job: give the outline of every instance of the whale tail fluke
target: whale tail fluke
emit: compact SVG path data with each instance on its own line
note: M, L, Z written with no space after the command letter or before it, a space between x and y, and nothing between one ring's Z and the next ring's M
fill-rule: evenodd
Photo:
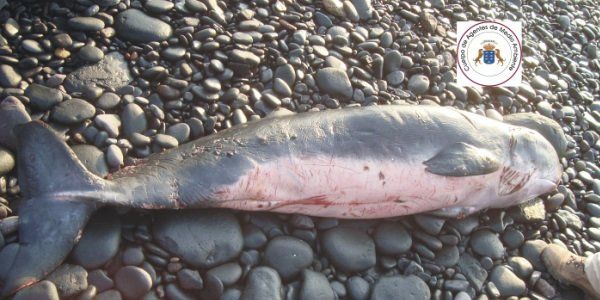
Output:
M19 249L2 285L1 297L6 297L21 289L42 279L56 268L67 256L79 238L84 227L97 205L92 196L98 192L105 184L104 180L88 172L65 142L43 122L36 121L17 126L16 131L19 142L17 154L18 158L18 175L22 193L24 199L18 210L19 220Z

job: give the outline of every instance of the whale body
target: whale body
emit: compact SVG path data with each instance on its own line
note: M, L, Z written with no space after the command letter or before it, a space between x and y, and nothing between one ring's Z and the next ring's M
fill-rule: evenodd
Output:
M137 161L103 179L89 173L77 159L66 143L42 122L36 121L17 126L18 148L18 175L24 201L19 210L19 250L3 286L5 296L40 280L57 267L68 255L93 211L105 205L150 209L219 208L253 211L268 211L340 218L382 218L434 211L450 216L463 216L483 209L507 207L527 201L555 189L559 182L562 171L557 152L551 143L538 132L529 128L507 124L478 115L450 108L427 106L402 106L390 105L313 112L259 120L234 127Z

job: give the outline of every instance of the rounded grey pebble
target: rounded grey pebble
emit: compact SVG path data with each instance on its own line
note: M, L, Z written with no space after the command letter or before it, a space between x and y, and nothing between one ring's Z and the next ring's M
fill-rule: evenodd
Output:
M12 66L4 64L0 64L0 86L7 88L14 87L16 87L22 79L21 75L15 70Z
M126 105L121 113L121 118L123 134L128 138L133 132L140 133L147 129L147 120L144 112L142 108L138 105L134 103L131 103Z
M303 279L299 297L300 300L310 300L314 299L327 300L334 300L335 296L333 291L326 277L321 273L320 273L306 269L303 272Z
M382 222L377 227L374 233L374 240L378 251L386 255L397 255L405 252L409 250L412 244L412 238L408 231L404 227L403 225L397 222Z
M0 147L0 176L2 176L12 171L15 166L16 160L14 155L7 149L1 146Z
M176 138L179 144L182 144L188 141L190 136L191 130L189 125L185 123L178 123L168 127L166 131L166 134Z
M523 243L525 239L523 233L519 230L512 228L505 230L502 236L502 239L504 243L508 249L516 249L520 247Z
M279 236L272 239L267 245L264 252L264 263L274 269L279 273L283 280L288 280L293 278L299 274L304 269L311 265L313 258L313 250L307 243L297 238L289 236Z
M74 262L88 269L93 269L101 267L108 262L111 258L115 256L119 248L121 237L121 230L120 219L113 210L105 209L94 214L83 231L82 237L72 251L72 255Z
M205 209L207 210L171 212L163 212L156 216L153 228L153 233L155 241L166 250L179 257L185 262L195 267L210 268L229 261L238 256L242 249L243 240L240 226L237 219L229 212ZM189 228L197 228L198 230L190 231Z
M154 140L157 145L163 148L169 149L170 148L174 148L178 146L179 144L178 140L174 137L169 135L163 134L157 134Z
M257 267L251 270L247 278L245 286L240 299L245 300L267 299L274 300L282 300L282 287L281 280L277 272L272 268L261 266L262 267Z
M167 284L165 290L167 300L168 299L189 300L193 300L194 298L187 294L182 290L175 284Z
M37 283L33 285L21 290L14 296L13 300L60 300L56 286L50 281L45 280Z
M361 272L374 266L376 262L375 243L367 234L360 230L352 228L340 227L336 227L325 232L322 236L321 241L322 249L333 264L342 271L349 272Z
M547 270L544 264L541 259L541 254L546 247L547 247L547 243L541 240L530 240L525 242L521 248L521 256L527 259L533 266L536 270L543 271Z
M118 115L114 114L103 114L97 115L94 119L94 123L101 129L107 132L109 136L115 138L119 136L120 130L121 122Z
M113 281L104 270L98 269L90 272L89 271L88 278L88 284L96 287L98 293L108 290L114 287L114 283Z
M442 229L445 223L445 219L433 216L423 214L419 214L414 217L415 222L427 233L431 235L438 235Z
M57 89L50 88L39 84L34 83L29 85L25 91L25 95L29 98L31 107L37 110L44 111L49 109L63 100L63 94Z
M436 264L446 267L451 267L457 264L459 260L459 251L458 247L454 246L446 246L437 252L436 255L435 260Z
M242 275L242 269L239 264L233 262L231 263L227 263L213 268L207 271L206 275L214 276L222 282L224 286L229 286L235 284L239 280Z
M99 149L92 145L76 145L71 148L78 158L83 164L87 170L100 177L105 177L109 172L108 166L106 162L104 153Z
M518 296L523 295L527 290L525 282L517 276L508 268L504 266L500 265L495 267L492 271L490 275L490 281L494 283L500 293L501 297Z
M100 19L92 17L74 17L70 19L69 18L68 23L69 27L75 30L82 31L99 31L105 27L105 23Z
M366 280L359 276L353 276L346 281L346 285L349 296L353 299L360 300L367 300L369 296L370 292L370 285Z
M123 164L124 160L123 152L121 150L117 145L112 144L107 147L106 156L107 163L111 168L115 169L119 167Z
M118 270L114 278L116 288L127 298L137 299L149 292L152 286L152 280L149 274L143 269L138 267L132 266L126 266Z
M523 279L528 279L534 270L532 264L526 259L522 257L517 256L513 256L513 257L508 258L507 263L512 269L516 275Z
M86 45L79 50L78 54L79 58L87 62L91 63L95 63L100 61L104 56L104 54L101 49L98 48L94 46L88 45Z
M201 290L204 286L202 278L197 270L183 269L177 272L177 279L179 284L183 289L188 290Z
M122 298L121 294L119 291L112 289L100 293L96 295L95 300L121 300Z
M82 122L93 117L96 112L95 107L86 101L81 99L73 98L59 103L53 108L51 116L53 120L59 123L67 125L74 125Z
M141 247L137 246L131 246L133 247L129 247L123 251L122 256L122 261L124 265L130 265L137 266L144 262L144 253Z
M88 285L87 279L88 273L84 268L78 265L64 264L60 266L50 274L48 275L46 279L52 282L56 285L60 298L74 296L87 289Z
M317 71L316 77L316 81L318 85L320 90L335 97L341 97L348 100L352 98L353 92L352 86L348 76L345 71L336 68L330 67L326 67Z
M484 256L488 256L494 259L499 259L503 257L505 253L504 246L498 237L495 233L491 231L486 229L482 229L475 232L472 236L470 242L472 248L474 252L480 255Z
M140 43L146 43L156 41L164 41L172 35L173 31L170 25L159 19L152 17L137 9L128 9L119 13L115 18L115 29L118 36L125 40Z
M373 300L382 300L395 299L398 295L402 295L402 299L411 300L423 300L430 299L430 290L426 283L420 278L414 275L404 276L398 275L400 276L381 277L374 286L370 299Z
M424 75L418 74L416 74L411 76L408 82L408 89L412 92L417 95L421 95L427 92L428 91L430 82L428 77Z
M96 106L104 110L109 110L114 108L120 103L121 99L117 94L110 92L106 92L100 96L96 103Z

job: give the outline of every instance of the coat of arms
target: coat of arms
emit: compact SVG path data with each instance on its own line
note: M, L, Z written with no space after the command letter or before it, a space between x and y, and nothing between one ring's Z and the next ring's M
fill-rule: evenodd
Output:
M478 50L478 54L474 61L476 65L481 63L481 59L483 56L483 62L486 64L494 64L497 57L498 61L498 64L503 65L504 61L500 54L500 49L496 49L495 45L491 43L490 43L483 45L483 48Z

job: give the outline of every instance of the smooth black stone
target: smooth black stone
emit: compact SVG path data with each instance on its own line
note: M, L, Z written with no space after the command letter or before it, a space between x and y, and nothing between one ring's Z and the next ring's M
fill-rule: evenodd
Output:
M73 98L59 103L53 108L51 116L53 120L59 123L67 125L72 125L80 123L84 121L93 117L96 111L95 107L86 101L81 99Z
M322 248L327 256L334 265L341 270L347 272L361 272L374 266L376 262L375 247L375 243L367 234L360 230L352 228L342 227L337 227L327 231L322 235L321 242Z
M33 83L25 90L25 94L29 99L32 107L37 110L43 111L47 110L51 108L55 105L62 101L63 95L59 90L47 87L39 84Z
M124 40L139 43L146 43L156 41L163 41L170 37L173 31L170 25L161 20L147 15L141 11L136 9L128 9L118 14L115 19L115 28L118 36L124 39Z
M90 220L84 230L81 238L71 253L72 257L76 263L88 269L93 269L101 267L108 262L111 258L115 256L119 248L121 237L121 231L120 220L114 211L110 210L103 210L96 213Z
M243 241L240 225L235 217L227 212L215 210L202 210L198 211L165 212L158 215L153 227L155 241L166 250L179 257L185 262L195 267L210 268L226 262L236 257L241 252ZM190 231L189 228L197 228L198 230Z
M264 264L273 268L279 273L283 280L289 280L295 277L304 269L311 265L313 258L313 252L311 247L305 242L294 237L286 236L278 236L271 240L267 245L264 252Z
M68 20L68 24L72 29L82 31L98 31L104 28L105 24L102 20L97 18L91 17L74 17Z
M264 267L260 266L251 270L247 278L245 286L240 300L254 300L259 299L282 300L282 290L281 279L275 270L268 267Z

